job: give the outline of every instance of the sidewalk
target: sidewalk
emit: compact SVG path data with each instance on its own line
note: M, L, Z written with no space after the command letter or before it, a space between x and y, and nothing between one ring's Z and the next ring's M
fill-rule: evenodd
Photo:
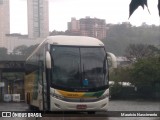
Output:
M0 102L0 111L26 111L28 109L28 105L24 102Z

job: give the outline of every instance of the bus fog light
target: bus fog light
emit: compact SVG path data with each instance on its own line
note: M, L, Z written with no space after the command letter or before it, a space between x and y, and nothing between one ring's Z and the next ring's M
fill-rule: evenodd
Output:
M101 108L102 108L108 104L106 103L104 104L102 104Z
M51 96L56 98L59 99L63 100L65 98L63 96L55 94L51 94Z
M56 107L60 108L60 105L56 103L54 103Z

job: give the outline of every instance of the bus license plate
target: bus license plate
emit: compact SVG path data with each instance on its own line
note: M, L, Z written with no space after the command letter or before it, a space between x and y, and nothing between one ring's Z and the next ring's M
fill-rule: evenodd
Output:
M87 109L87 105L77 105L77 109Z

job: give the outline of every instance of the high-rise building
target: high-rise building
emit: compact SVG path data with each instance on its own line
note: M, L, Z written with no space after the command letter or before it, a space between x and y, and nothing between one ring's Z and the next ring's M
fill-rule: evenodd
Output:
M107 29L106 28L106 23L104 19L93 18L87 17L85 18L83 18L79 20L80 26L80 30L82 35L87 36L94 37L99 39L103 39L106 38Z
M5 38L6 34L9 34L10 32L10 13L9 4L9 0L0 0L0 47L5 47Z
M86 17L87 18L83 18L79 20L77 20L74 18L71 19L71 22L68 22L68 30L73 36L74 34L77 35L87 36L94 37L99 39L103 39L106 38L107 31L106 24L105 20L103 19L94 18Z
M68 22L68 31L67 32L71 35L81 35L80 31L80 27L79 20L76 20L76 18L71 18L71 22Z
M80 29L79 22L80 21L75 19L77 18L71 18L71 22L68 22L68 30L75 31L79 31Z
M48 0L27 0L28 14L28 37L31 38L45 37L49 35L49 19L48 4Z

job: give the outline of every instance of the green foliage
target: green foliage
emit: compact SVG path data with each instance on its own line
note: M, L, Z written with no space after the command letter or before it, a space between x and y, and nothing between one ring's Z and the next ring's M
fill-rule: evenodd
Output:
M133 82L131 83L137 86L146 85L153 85L157 82L160 82L160 55L159 57L155 57L142 59L138 60L133 66L132 73L132 78L133 78L131 82Z
M156 47L152 45L138 44L131 44L127 47L126 52L126 57L131 60L138 59L146 58L159 55L160 54L160 50Z
M149 57L147 58L143 58L138 60L133 64L129 67L120 67L114 70L110 75L110 80L114 81L115 83L115 84L110 86L111 88L111 95L115 98L127 98L131 97L140 98L144 98L148 99L153 98L160 99L160 55L156 55L156 56ZM129 86L130 91L127 96L126 92L123 90L127 88L122 86L117 82L129 82L133 85L137 87L137 92L134 91L134 87Z
M131 76L131 69L128 67L119 67L115 69L110 73L110 80L115 82L115 84L118 84L118 82L130 82Z
M160 49L157 48L152 45L136 44L132 44L127 47L128 49L127 48L128 55L132 57L132 58L136 58L132 64L127 67L119 67L110 72L110 80L115 82L115 84L118 84L118 82L129 82L136 86L154 86L156 82L160 83Z
M114 85L110 85L110 93L112 97L110 98L114 99L119 98L125 99L123 98L132 98L131 95L133 95L134 91L134 88L131 86L125 86L125 87L121 84L118 83L125 82L131 82L131 70L133 70L129 67L119 67L115 69L113 69L115 70L111 72L110 76L110 80L113 81L114 81Z
M27 47L26 45L23 45L19 46L15 48L14 47L13 53L16 54L25 55L25 54Z
M38 45L34 45L27 47L26 45L22 45L17 47L13 50L13 53L20 53L20 55L25 55L25 57L28 57L35 49Z
M7 48L0 48L0 60L3 61L1 60L6 61L22 61L26 60L26 59L35 49L38 45L34 45L27 47L26 45L22 45L20 46L19 46L15 48L14 47L13 53L8 54L7 52Z
M151 45L158 46L160 43L160 37L159 30L160 32L160 27L152 25L153 26L146 25L145 22L142 26L138 27L132 26L131 24L127 23L121 23L123 24L118 24L112 25L114 24L108 25L107 26L108 28L107 35L106 39L101 40L104 42L104 43L106 47L106 50L111 52L118 56L125 56L126 54L126 48L131 44L140 44Z
M37 43L36 45L28 46L30 47L26 48L25 53L26 58L35 50L38 45Z
M112 97L113 98L119 97L117 96L121 93L122 87L118 84L116 84L111 87L110 88L110 94Z
M0 60L3 61L8 60L7 48L1 47L0 48Z
M0 55L1 57L5 57L7 54L7 49L3 47L1 47L0 50Z

